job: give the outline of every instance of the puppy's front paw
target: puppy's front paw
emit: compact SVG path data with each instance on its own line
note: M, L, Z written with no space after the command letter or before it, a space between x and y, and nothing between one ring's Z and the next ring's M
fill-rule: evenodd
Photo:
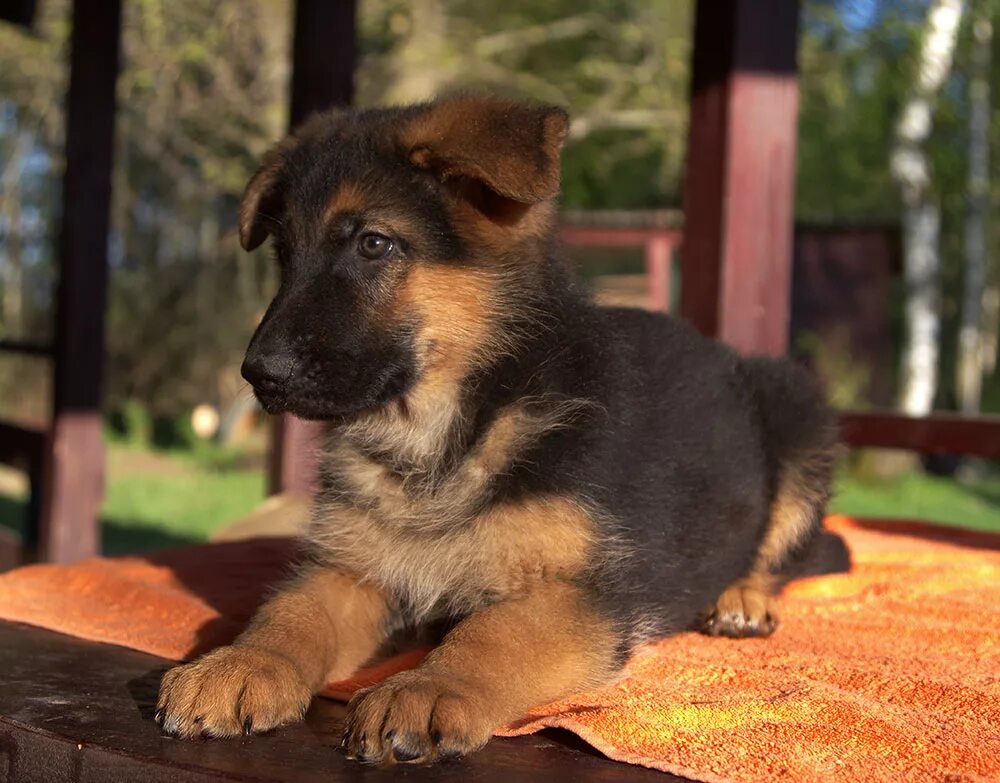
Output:
M398 762L427 763L463 755L482 747L489 739L496 727L485 704L470 693L469 689L439 674L428 674L416 670L398 674L381 683L358 692L350 701L343 744L350 757L366 762L394 763Z
M310 702L312 694L291 662L278 654L246 647L221 647L191 663L174 668L166 673L161 682L156 719L167 733L182 736L228 737L266 731L283 724L301 719Z

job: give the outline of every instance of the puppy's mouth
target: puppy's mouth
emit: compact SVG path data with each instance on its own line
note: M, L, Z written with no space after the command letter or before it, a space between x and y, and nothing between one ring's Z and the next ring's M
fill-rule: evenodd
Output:
M265 411L272 415L288 413L303 419L314 420L343 420L384 406L402 397L413 387L415 380L413 372L405 366L387 366L378 371L376 375L366 383L337 381L332 379L330 383L319 383L290 379L283 390L254 388L255 395Z
M277 393L267 392L261 389L254 388L254 394L264 411L269 414L276 415L287 411L287 401L285 395L281 393Z

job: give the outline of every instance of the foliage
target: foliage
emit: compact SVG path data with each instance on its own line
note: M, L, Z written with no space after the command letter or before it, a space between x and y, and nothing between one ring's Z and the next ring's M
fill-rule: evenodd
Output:
M365 54L359 73L360 100L365 103L422 101L444 92L467 89L529 97L570 107L574 120L564 160L564 201L575 207L647 207L678 202L685 138L691 8L689 0L655 3L638 0L594 0L582 6L572 0L555 0L542 4L525 0L376 0L361 4Z
M138 400L125 400L108 418L106 439L135 447L147 447L152 443L153 435L153 421L146 406Z
M796 354L805 358L818 375L826 381L825 388L829 402L838 409L858 409L867 407L866 393L870 382L870 368L852 361L847 333L842 331L829 335L825 340L815 333L805 332L798 335L796 342Z
M204 400L225 403L242 389L234 368L274 281L266 258L246 259L238 250L234 230L235 205L260 153L280 134L285 119L283 68L261 66L285 61L286 4L269 0L179 1L139 0L125 4L122 71L118 85L118 112L111 247L112 269L108 318L108 400L112 409L141 398L155 416L175 415ZM46 225L54 225L61 163L61 112L68 30L68 0L43 3L37 31L29 34L0 24L0 107L8 117L0 143L10 145L27 136L31 151L18 157L10 177L40 182L39 193L21 192L22 212L36 215ZM46 315L50 305L52 231L28 239L25 290L43 290ZM4 331L26 333L36 339L51 334L51 326L32 323L11 324L4 313ZM9 236L24 228L12 225Z
M282 134L286 120L290 3L286 0L135 0L125 4L114 193L107 380L110 409L141 399L155 418L177 419L201 401L228 407L246 391L236 371L245 342L276 281L266 253L243 255L234 238L236 202L262 151ZM564 160L564 201L569 207L646 208L681 203L692 15L692 1L595 0L582 5L571 0L361 0L358 100L363 104L424 99L453 89L481 89L568 105L575 120ZM797 197L798 218L816 222L897 222L900 202L887 166L894 122L913 69L926 0L805 0L801 29L801 99ZM51 335L51 270L61 168L62 98L66 84L68 0L46 0L36 30L28 33L0 23L0 259L0 337L20 334L44 341ZM963 29L954 73L937 108L929 148L943 213L944 319L942 379L949 380L962 270L969 31ZM6 409L21 385L19 367L0 365L0 396ZM1000 204L1000 154L993 154L993 204ZM22 276L6 274L17 239ZM1000 150L1000 121L992 121L993 147ZM1000 57L993 57L994 84L1000 83ZM1000 0L973 0L995 9ZM1000 398L988 385L985 400Z
M922 20L929 0L894 0L887 2L848 0L810 0L804 4L803 35L800 48L801 99L797 197L798 218L818 222L898 224L900 212L899 196L892 182L888 165L894 127L902 100L914 75ZM964 237L967 193L969 84L972 14L967 14L959 38L954 67L934 110L934 126L928 144L934 196L941 206L941 359L938 407L949 407L955 396L953 379L964 264ZM995 100L991 122L992 170L989 177L992 205L1000 205L1000 105ZM994 224L989 242L993 263L987 274L989 284L1000 284L1000 237ZM986 381L983 409L996 411L1000 380L994 371ZM1000 23L999 0L971 0L975 8ZM857 28L848 22L858 6L872 10L865 24ZM993 55L991 83L1000 85L1000 57ZM892 324L896 338L900 338L898 324Z

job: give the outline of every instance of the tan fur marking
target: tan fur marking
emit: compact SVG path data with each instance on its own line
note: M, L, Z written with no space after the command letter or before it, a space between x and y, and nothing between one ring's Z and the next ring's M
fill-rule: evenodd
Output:
M418 669L395 676L354 696L349 707L347 748L350 754L371 760L427 762L444 755L469 752L483 745L497 727L521 717L532 707L611 681L616 675L615 655L618 639L609 623L590 609L574 585L550 584L517 600L489 606L462 621L428 657Z
M262 606L247 629L231 646L219 648L187 665L170 670L162 681L158 706L168 732L194 737L203 732L218 737L234 736L252 730L263 731L301 718L313 695L325 682L346 677L372 656L386 636L390 609L379 591L369 584L362 584L340 572L310 567Z
M551 235L556 210L550 201L559 191L559 155L569 127L567 114L556 107L529 107L501 100L471 96L442 99L403 128L398 140L413 165L436 173L450 197L450 206L457 230L483 257L498 256L524 240L538 242ZM537 261L538 251L514 254L516 260Z
M386 465L365 453L364 448L396 446L409 430L392 429L390 422L384 419L385 431L355 428L345 436L331 438L325 464L350 486L351 496L344 501L366 509L383 524L426 533L435 530L447 530L468 522L477 509L496 476L508 470L522 450L551 430L564 426L586 407L584 402L570 400L534 411L521 404L501 411L479 442L449 475L440 478L434 474L438 453L432 453L426 470L417 470L402 476L389 469ZM415 424L413 412L398 416L397 428ZM409 440L423 440L412 433ZM410 449L411 457L418 450ZM425 433L423 438L435 437Z
M489 601L521 596L540 583L572 578L586 567L596 535L595 521L587 510L567 498L547 497L493 507L480 516L455 529L425 533L399 525L381 523L370 514L338 503L317 510L310 535L320 554L382 590L403 600L418 618L432 616L445 609L458 614L467 613Z
M543 202L529 206L514 204L506 209L491 208L488 219L477 206L477 202L464 195L465 188L459 185L450 189L457 196L450 205L456 229L466 242L480 249L485 258L496 257L508 253L511 247L526 240L540 242L551 235L556 216L556 208L552 202ZM538 266L537 251L516 254L512 262L520 265L524 269L521 284L531 284L530 270Z
M404 462L421 463L435 458L443 452L446 440L460 416L459 399L460 384L479 359L497 351L497 338L490 326L495 314L494 293L496 279L487 272L418 264L409 271L396 297L391 318L399 323L416 317L419 331L414 345L420 379L401 404L391 405L363 416L347 428L347 434L393 453Z
M248 183L241 198L238 216L239 235L241 246L246 250L252 250L261 244L272 231L273 224L277 221L277 215L264 213L261 208L267 205L269 196L284 167L287 155L301 142L297 136L289 136L277 144L263 156L261 166Z
M754 565L754 571L767 572L779 568L786 556L803 538L815 521L816 508L825 498L817 496L817 482L809 480L810 463L833 460L832 454L820 452L815 455L801 459L798 463L787 468L781 479L771 512L767 530L759 549Z
M440 100L406 126L399 137L412 163L421 167L435 169L444 180L458 176L478 179L503 196L527 203L534 203L556 196L559 188L559 154L568 132L568 117L562 110L552 107L530 106L489 98L466 96Z
M341 185L329 200L323 215L323 224L329 223L336 215L344 213L358 213L364 211L368 206L368 201L358 185L352 182L348 182Z
M773 506L768 529L758 552L754 569L767 570L779 566L785 555L801 538L811 524L811 507L807 501L791 493L783 492L777 498Z
M416 312L421 320L421 330L418 349L424 363L427 380L447 384L460 379L466 375L477 352L487 347L491 336L491 326L495 313L498 280L487 271L432 264L418 264L411 270L401 288L398 307L401 312Z
M347 676L372 655L385 637L390 610L382 593L342 572L310 565L262 606L248 627L233 644L275 650L292 657L308 682L317 687L329 681ZM290 639L295 639L294 653L289 653Z

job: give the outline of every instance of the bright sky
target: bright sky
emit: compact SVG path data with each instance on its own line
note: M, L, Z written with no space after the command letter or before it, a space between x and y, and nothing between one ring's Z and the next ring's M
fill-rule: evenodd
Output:
M880 0L839 0L839 8L841 17L846 28L851 31L863 30L875 22L878 15Z

